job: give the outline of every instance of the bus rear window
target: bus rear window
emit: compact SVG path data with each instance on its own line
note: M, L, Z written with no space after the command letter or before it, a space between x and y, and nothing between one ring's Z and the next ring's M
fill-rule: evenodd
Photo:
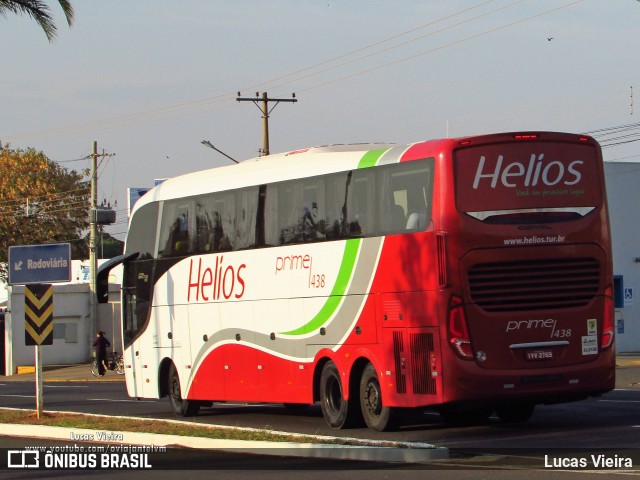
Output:
M557 142L510 142L475 146L456 150L454 154L456 201L459 210L481 220L496 223L544 223L569 220L581 217L602 203L601 179L599 175L596 148L592 145Z

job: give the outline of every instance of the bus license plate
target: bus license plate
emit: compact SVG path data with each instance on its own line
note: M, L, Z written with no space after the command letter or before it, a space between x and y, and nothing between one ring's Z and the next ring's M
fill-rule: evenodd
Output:
M553 352L550 350L537 350L535 351L527 351L526 356L527 360L545 360L552 359L553 357Z

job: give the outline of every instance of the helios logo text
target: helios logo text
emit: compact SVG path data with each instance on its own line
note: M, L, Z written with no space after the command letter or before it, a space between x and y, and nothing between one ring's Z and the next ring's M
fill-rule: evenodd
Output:
M532 154L527 164L516 161L506 163L503 155L498 155L496 165L493 171L489 168L485 171L486 156L481 155L473 184L473 189L478 189L481 180L486 179L490 181L490 186L495 189L498 184L508 188L519 188L541 186L552 187L558 185L570 186L579 183L582 177L579 166L583 164L583 160L575 160L566 165L559 161L544 162L544 154Z

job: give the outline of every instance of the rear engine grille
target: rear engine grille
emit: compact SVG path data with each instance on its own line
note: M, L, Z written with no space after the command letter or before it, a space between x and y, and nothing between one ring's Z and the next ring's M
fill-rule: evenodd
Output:
M428 333L410 334L410 345L412 356L412 385L414 394L436 394L436 382L432 375L431 364L431 355L434 350L433 334Z
M566 259L548 259L528 261L513 261L476 264L469 269L468 277L471 300L484 310L490 312L500 312L523 311L552 308L572 308L586 305L598 292L600 275L600 264L595 258L568 258Z
M396 380L396 386L397 392L402 394L406 393L406 376L404 373L403 364L404 344L402 332L398 331L393 332L393 343L395 364Z

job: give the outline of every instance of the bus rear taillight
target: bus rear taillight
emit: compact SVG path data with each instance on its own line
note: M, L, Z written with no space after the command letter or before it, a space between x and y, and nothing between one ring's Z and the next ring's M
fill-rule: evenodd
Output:
M600 347L603 350L609 348L613 342L615 324L613 298L613 290L611 286L605 288L604 307L603 328Z
M473 358L473 354L469 334L466 317L461 299L455 296L451 298L449 310L449 319L448 323L449 333L449 341L451 346L459 357L463 359L469 360Z

